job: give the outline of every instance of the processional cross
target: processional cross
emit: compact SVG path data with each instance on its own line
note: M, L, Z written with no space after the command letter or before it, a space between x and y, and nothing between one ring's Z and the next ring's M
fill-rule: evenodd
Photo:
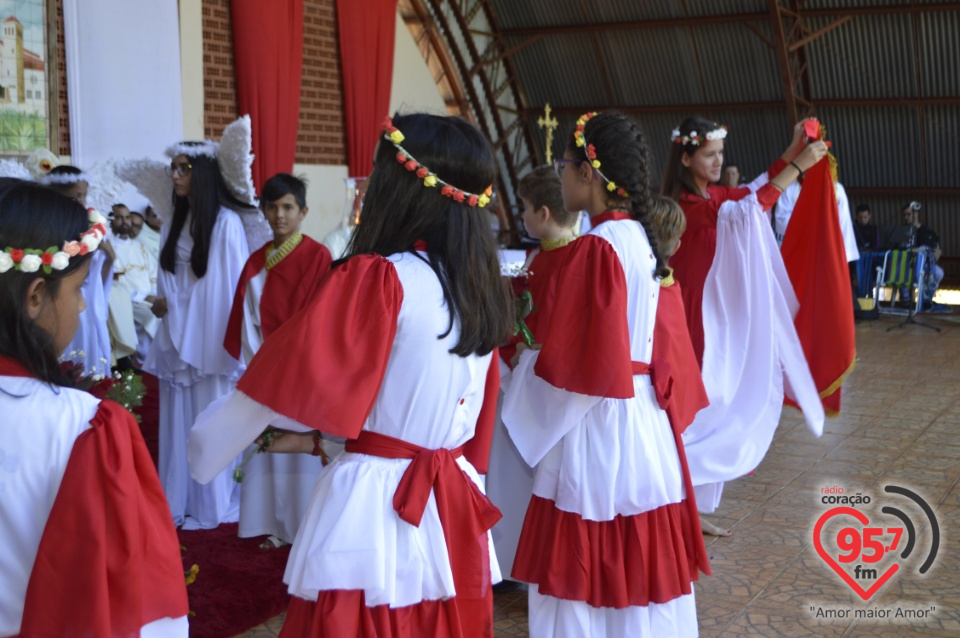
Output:
M537 123L540 129L546 129L546 138L545 142L546 154L546 161L548 165L552 163L552 144L554 131L558 126L558 122L555 118L551 117L551 107L549 103L546 103L544 109L544 115L538 118Z

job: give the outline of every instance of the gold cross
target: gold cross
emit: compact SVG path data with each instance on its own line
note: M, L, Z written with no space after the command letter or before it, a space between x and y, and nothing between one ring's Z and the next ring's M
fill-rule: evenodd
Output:
M558 126L558 121L551 117L551 107L548 102L544 108L544 115L538 118L537 123L539 127L546 130L546 141L545 145L546 151L546 161L548 165L552 163L552 144L554 131Z

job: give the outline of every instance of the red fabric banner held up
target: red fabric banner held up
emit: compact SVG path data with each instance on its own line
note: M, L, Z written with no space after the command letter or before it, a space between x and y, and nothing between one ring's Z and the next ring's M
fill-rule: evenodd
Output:
M795 326L826 413L834 416L840 413L840 385L853 367L855 358L855 335L849 274L839 222L835 188L830 173L828 159L824 158L807 172L781 248L783 259L799 303Z
M250 115L252 123L254 163L253 178L258 193L266 179L279 172L292 172L294 162L298 130L303 52L304 13L303 0L273 0L269 2L257 2L246 0L231 0L234 61L237 87L238 113Z
M337 0L337 8L349 171L350 176L368 176L372 169L373 155L381 130L381 124L388 110L391 91L397 9L395 0Z

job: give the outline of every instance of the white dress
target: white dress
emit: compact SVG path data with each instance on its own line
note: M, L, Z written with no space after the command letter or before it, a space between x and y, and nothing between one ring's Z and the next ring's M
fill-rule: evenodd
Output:
M74 389L56 388L31 377L0 375L0 413L17 416L31 427L6 427L0 446L0 594L0 636L12 636L20 633L28 586L44 533L77 438L89 430L101 401L88 393ZM153 638L187 636L188 626L186 615L176 618L162 618L142 626L140 636ZM84 553L98 554L97 549L111 550L113 544L103 548L85 548ZM77 592L81 597L92 592Z
M351 439L367 433L376 433L431 450L453 450L472 440L482 406L497 391L485 392L492 355L459 357L448 352L457 341L457 326L443 340L437 337L447 330L449 318L439 282L429 266L409 252L386 257L357 256L330 272L312 305L279 328L264 344L235 393L200 415L190 439L190 466L195 479L208 482L271 421L296 430L297 422ZM430 491L419 526L399 517L393 498L411 460L351 452L347 450L320 472L310 505L296 535L284 579L296 600L315 601L322 593L338 590L362 591L366 607L388 606L391 610L423 603L457 604L454 574L434 490ZM482 479L465 455L455 460L458 479L482 493ZM488 587L501 579L488 532L486 535L489 563L473 574ZM338 614L355 615L356 609L337 609ZM419 635L431 635L432 628L421 628ZM389 296L382 304L369 299Z
M167 300L167 315L162 319L143 369L159 377L160 388L159 472L176 525L184 524L186 529L213 528L224 522L236 522L239 515L239 484L234 481L232 474L235 463L231 463L210 483L203 486L190 478L187 462L187 439L195 419L210 403L231 391L242 370L242 365L224 350L223 341L236 285L249 253L244 227L238 214L222 207L212 233L207 272L203 278L197 279L190 265L190 256L193 245L188 218L178 240L175 272L171 273L161 268L158 275L158 296ZM169 235L170 223L163 226L163 239Z
M111 291L113 268L108 271L106 281L103 280L102 269L107 257L103 249L97 249L90 260L89 273L82 287L82 293L87 307L80 313L77 333L65 351L64 358L83 364L86 375L98 374L109 375L112 357L108 324L109 309L108 304Z
M685 496L681 466L674 436L665 413L659 407L649 374L632 375L632 399L595 396L557 387L540 376L538 363L553 339L555 322L566 320L562 293L544 336L544 350L522 352L503 402L502 418L519 452L536 471L531 503L512 575L526 581L531 573L539 582L530 579L529 615L531 635L575 638L693 636L698 633L692 580L697 576L687 571L683 535L677 518ZM628 331L629 362L650 362L660 283L653 277L655 262L642 227L633 220L602 221L578 242L577 250L594 250L588 265L603 257L612 270L603 271L626 282L619 290L607 295L607 281L594 282L601 292L591 298L566 301L587 307L582 328L598 330L598 323L588 326L591 317L609 317L600 323L613 321L604 305L620 293L627 299L613 299L613 306L626 313L620 324ZM570 353L565 377L604 375L606 366L586 371L577 354ZM659 554L657 565L647 563L639 568L628 564L629 556ZM569 338L553 346L565 351L582 333L565 331ZM639 534L619 536L623 521L634 521ZM535 560L523 554L547 543L553 547ZM622 538L622 545L610 547L596 539ZM565 533L570 530L587 530L575 540ZM673 586L657 589L666 573ZM571 265L590 279L597 273ZM561 274L560 287L573 280Z

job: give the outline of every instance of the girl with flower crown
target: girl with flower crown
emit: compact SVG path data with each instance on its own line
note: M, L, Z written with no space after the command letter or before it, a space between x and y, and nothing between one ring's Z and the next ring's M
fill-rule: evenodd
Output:
M178 542L158 477L133 415L117 404L75 388L57 361L77 330L85 304L81 289L106 230L106 220L66 197L25 181L2 180L0 191L0 309L0 412L7 416L0 451L0 617L0 636L61 636L186 637L188 607Z
M239 519L239 485L232 479L232 467L204 486L191 479L187 463L187 438L197 415L213 401L231 391L244 367L222 347L237 282L250 252L240 212L257 211L230 192L218 162L219 145L212 142L183 142L166 150L172 161L167 171L172 180L174 207L172 216L162 226L160 262L153 313L162 320L143 368L158 377L160 392L159 455L158 469L175 523L189 529L207 529Z
M284 579L292 596L281 636L389 636L400 638L431 636L493 636L492 585L501 579L488 532L501 514L485 497L479 474L486 473L499 381L495 347L507 338L513 311L502 281L487 210L496 167L492 151L478 130L463 119L411 113L388 120L378 146L364 204L364 216L350 242L348 254L321 283L313 302L276 330L256 354L233 395L201 415L190 437L191 470L198 480L208 481L273 422L284 418L292 431L272 439L271 449L278 452L318 452L321 433L347 438L346 449L321 471L292 548Z
M745 187L733 188L716 185L721 175L726 127L699 117L687 118L673 131L671 148L660 191L678 202L688 223L672 262L675 278L681 286L686 319L710 402L683 435L700 512L711 513L719 504L723 483L753 471L765 454L780 418L785 392L801 406L809 426L817 434L822 431L823 410L793 324L797 301L772 231L769 212L785 188L826 155L825 142L810 142L805 133L806 119L794 126L792 143L767 171ZM730 535L725 531L705 521L702 527L711 534Z
M718 185L723 165L724 141L727 135L727 128L699 116L685 119L675 130L661 186L661 193L678 201L687 219L687 228L681 240L681 244L672 260L675 277L682 287L689 328L698 360L702 363L704 345L702 315L702 301L704 284L716 250L717 223L719 207L725 202L742 200L754 192L762 210L769 211L785 188L825 155L827 146L822 142L807 143L803 120L794 127L792 143L766 172L746 186L735 188Z
M594 229L568 247L569 254L557 277L557 296L547 321L537 325L541 349L523 350L503 402L502 419L525 462L538 468L513 568L512 577L530 583L529 610L532 636L625 637L693 636L698 632L692 582L709 569L679 441L662 406L668 401L669 369L651 361L656 310L665 268L651 225L650 161L645 136L634 122L615 112L581 116L559 164L564 208L589 212Z
M107 323L109 311L108 304L113 275L113 265L116 256L110 241L105 237L98 250L92 256L90 269L93 274L84 284L83 294L88 306L81 315L77 334L66 350L66 357L84 366L86 374L108 374L112 358L110 336ZM87 208L87 196L90 178L78 168L68 165L57 165L39 179L40 183L76 201Z

